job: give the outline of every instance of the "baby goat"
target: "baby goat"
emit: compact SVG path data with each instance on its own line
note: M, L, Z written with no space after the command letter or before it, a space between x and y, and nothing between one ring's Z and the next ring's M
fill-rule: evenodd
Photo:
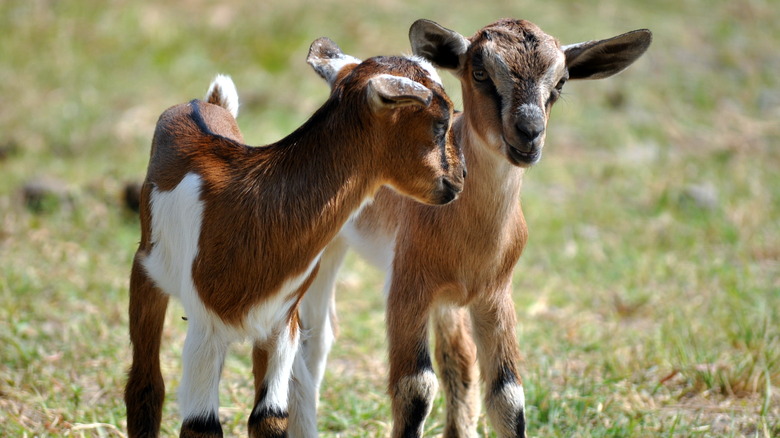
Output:
M310 334L302 352L317 386L322 378L327 354L333 340L331 316L335 274L349 246L389 272L387 314L390 369L389 384L393 414L393 437L420 437L437 387L429 349L428 328L431 319L437 343L435 352L447 402L445 437L475 436L478 410L477 362L485 385L484 404L496 434L501 437L523 437L525 433L524 394L520 374L520 353L516 337L516 319L512 293L513 269L527 241L527 229L519 200L524 170L540 160L551 109L567 80L606 78L624 70L644 53L653 38L648 30L638 30L607 39L562 46L557 40L529 21L505 19L482 28L469 38L425 19L412 24L410 38L414 53L451 72L461 81L464 108L453 123L452 133L462 147L469 169L469 181L458 201L435 209L408 201L385 189L368 205L328 247L322 258L322 266L301 305L301 321Z
M220 437L218 386L222 367L230 342L248 338L253 341L253 368L256 396L248 424L250 437L285 436L288 422L288 389L299 338L297 306L317 271L323 249L349 219L383 184L426 204L446 204L459 196L465 173L461 152L447 135L454 109L433 67L421 58L375 57L363 62L343 54L337 45L325 37L312 43L307 62L333 86L329 99L303 126L277 143L263 147L246 146L235 120L239 102L231 79L217 77L204 102L196 100L170 108L161 115L154 134L148 171L141 193L141 241L133 263L130 284L129 325L134 355L125 392L130 437L158 436L165 389L158 354L169 295L180 298L187 316L188 329L183 352L183 373L179 393L183 437ZM316 434L314 399L299 418L312 422L290 432L296 436Z

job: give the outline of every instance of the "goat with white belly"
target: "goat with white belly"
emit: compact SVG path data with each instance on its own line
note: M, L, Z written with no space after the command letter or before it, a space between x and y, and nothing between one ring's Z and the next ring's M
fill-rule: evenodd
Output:
M299 337L297 305L317 271L323 249L349 219L383 184L427 204L446 204L459 196L465 174L461 153L448 132L454 109L432 65L420 58L376 57L363 62L343 54L333 42L323 37L312 44L307 61L333 86L329 99L303 126L277 143L263 147L246 146L235 120L238 107L237 94L230 78L217 77L204 102L197 100L170 108L161 115L154 135L148 171L141 193L141 240L131 272L129 312L133 359L125 392L130 437L158 436L165 389L160 369L160 342L169 295L181 299L188 322L179 395L183 437L221 437L218 388L222 367L230 342L249 338L253 343L253 368L256 396L248 423L250 437L286 436L289 415L294 419L290 432L296 436L316 435L315 397L294 404L288 414L288 388L291 377L301 391L307 390L306 373L292 370Z
M413 52L450 71L461 81L464 108L453 123L453 135L464 152L470 176L458 201L436 209L411 202L388 190L380 190L373 203L365 208L325 250L320 269L300 307L302 326L311 332L297 360L306 360L316 384L320 383L333 337L331 320L335 274L349 246L389 272L386 288L390 370L389 391L392 398L393 437L420 437L438 385L429 352L428 327L432 318L436 342L435 353L447 401L446 437L475 436L478 410L477 361L485 387L485 406L494 429L500 437L521 437L525 435L524 395L519 368L520 354L515 334L516 320L511 287L513 269L526 243L528 232L519 201L524 169L540 161L550 112L566 80L607 78L623 70L641 56L651 43L652 34L642 29L604 40L561 46L558 41L528 21L507 19L486 26L469 39L426 19L414 22L409 33Z

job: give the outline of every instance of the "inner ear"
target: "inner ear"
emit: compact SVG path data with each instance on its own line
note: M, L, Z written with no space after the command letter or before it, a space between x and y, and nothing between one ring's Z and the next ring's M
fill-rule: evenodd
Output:
M561 47L566 57L566 64L571 79L599 79L609 77L622 71L634 62L645 52L652 42L652 33L646 29L641 29L603 40L582 42Z
M463 65L466 52L469 46L469 42L465 37L430 20L421 19L414 22L410 28L409 37L413 53L426 59L437 67L453 70L459 70Z
M419 83L408 78L384 74L371 78L368 83L368 94L370 102L375 109L386 108L396 108L405 106L414 105L425 107L429 106L432 99L432 94L431 90Z
M333 86L338 75L342 68L348 65L355 64L360 64L360 60L349 55L344 54L336 43L326 37L322 37L317 39L311 44L307 58L307 63L309 63L316 72L332 86Z

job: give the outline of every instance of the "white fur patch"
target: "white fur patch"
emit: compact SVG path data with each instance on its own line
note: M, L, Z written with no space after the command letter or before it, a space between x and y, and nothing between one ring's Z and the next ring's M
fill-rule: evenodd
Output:
M426 410L420 424L419 423L417 433L421 436L424 426L425 419L430 413L435 396L438 389L438 381L434 373L430 369L417 374L400 379L396 384L394 396L401 406L411 407L416 405L422 400L426 402Z
M325 78L329 85L333 86L339 73L345 66L353 64L361 64L361 60L352 56L341 53L337 58L328 58L330 59L316 61L315 64L321 65L319 68L315 67ZM327 66L327 68L321 66Z
M298 347L298 335L291 337L290 327L286 324L278 334L273 348L269 353L265 381L267 392L265 398L255 409L261 410L267 408L278 411L287 412L288 404L288 394L290 378L292 373L292 368Z
M360 64L362 61L359 59L350 55L342 54L337 58L334 58L331 62L331 66L337 75L345 66L353 64Z
M289 394L290 401L289 412L288 436L299 438L313 438L317 436L317 407L318 397L316 389L316 385L313 381L305 362L301 354L296 354L292 373L291 386Z
M419 64L422 68L426 70L433 81L434 81L443 87L442 81L437 71L433 65L426 59L415 55L411 55L406 58Z
M151 212L151 238L152 250L142 263L150 277L166 293L180 298L184 302L191 300L195 290L191 275L192 264L198 252L198 245L203 213L203 204L200 198L201 179L197 174L189 173L182 180L175 189L167 192L159 191L156 187L152 189L150 200Z
M332 318L335 313L334 293L338 270L342 264L347 248L343 238L337 236L326 248L322 256L318 273L299 305L299 314L304 330L302 334L303 346L298 355L303 357L310 373L315 389L318 389L322 381L327 362L327 358L335 338L334 331L335 322Z
M190 318L182 356L182 365L183 371L178 393L180 413L183 419L202 417L219 411L219 383L224 360L230 344L223 339L206 323Z
M525 416L525 404L524 391L522 385L515 383L510 383L505 385L499 392L491 396L487 401L487 407L488 415L494 427L499 435L504 436L513 436L516 425L517 416L521 411Z
M218 94L218 105L228 110L235 119L237 117L239 108L239 100L236 87L230 76L221 74L218 74L212 82L205 96L205 101L209 100L213 93Z
M401 378L396 385L396 391L395 395L401 399L411 401L417 399L432 401L438 390L438 381L435 374L428 369L417 374Z
M369 233L362 230L357 227L355 221L350 221L345 224L339 235L344 237L350 247L356 251L364 259L379 269L389 272L394 258L395 240L395 233L389 235L379 232Z

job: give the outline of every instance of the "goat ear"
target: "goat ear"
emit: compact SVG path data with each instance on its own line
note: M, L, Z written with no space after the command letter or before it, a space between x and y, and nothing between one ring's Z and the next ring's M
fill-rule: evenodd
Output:
M374 109L391 108L396 108L406 106L415 105L426 107L431 104L432 96L432 92L425 86L417 82L405 77L383 74L371 78L368 82L368 95L369 101Z
M570 79L599 79L608 77L620 72L629 66L645 52L652 42L652 33L646 29L640 29L603 40L591 41L568 45L562 47L566 57L566 63Z
M466 52L470 44L465 37L430 20L421 19L414 22L410 28L409 37L413 53L426 59L437 67L453 70L459 70L463 67Z
M361 64L360 60L349 55L344 54L336 43L326 37L320 37L311 44L307 58L307 62L332 87L341 69L348 65L355 64Z

